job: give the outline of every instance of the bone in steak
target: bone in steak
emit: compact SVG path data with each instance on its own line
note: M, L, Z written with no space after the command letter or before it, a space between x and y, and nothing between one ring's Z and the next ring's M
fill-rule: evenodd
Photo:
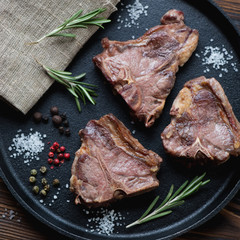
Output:
M191 165L209 163L220 164L226 161L230 155L238 156L240 153L240 125L234 114L231 106L219 82L213 78L207 79L202 76L186 83L176 98L170 111L172 118L171 123L166 127L161 136L163 141L164 148L171 154L178 157L185 157L185 163L191 167Z
M149 30L141 37L135 40L130 40L125 42L111 41L106 38L102 39L102 44L104 51L100 54L94 57L93 60L100 69L116 91L121 95L130 108L134 116L139 120L144 122L146 127L150 127L160 115L165 104L166 99L174 85L175 81L175 76L179 66L183 66L190 57L197 46L199 34L197 30L187 27L184 23L184 16L183 12L175 10L170 10L162 17L161 21L162 25L155 26Z
M72 175L70 180L71 188L69 188L77 194L75 204L82 203L88 206L100 206L116 199L120 199L126 196L134 196L151 190L159 186L156 176L162 161L161 157L152 151L146 149L133 137L128 129L113 115L109 114L104 116L98 120L91 120L84 129L79 132L82 142L81 148L76 153L72 168Z

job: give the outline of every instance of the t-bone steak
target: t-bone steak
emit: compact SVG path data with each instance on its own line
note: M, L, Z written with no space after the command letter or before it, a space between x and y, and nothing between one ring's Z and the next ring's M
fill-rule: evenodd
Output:
M140 144L138 140L133 137L128 129L112 114L108 114L97 120L91 120L84 129L79 132L82 142L81 148L76 153L72 168L72 175L70 180L71 190L77 194L75 204L82 203L86 205L95 207L105 205L113 200L120 199L126 196L134 196L151 190L159 186L159 182L156 177L162 161L161 157L152 151L146 149Z
M197 46L199 36L198 31L189 27L184 24L184 16L183 12L176 10L170 10L162 17L161 21L162 25L156 26L150 29L142 36L137 39L123 42L117 41L111 41L107 38L102 39L103 52L93 58L93 62L99 67L106 78L117 92L121 95L130 108L132 113L139 121L143 121L146 127L151 127L161 113L164 107L166 99L174 85L176 72L178 71L179 66L183 66L188 60Z
M234 114L231 106L219 82L213 78L207 79L203 76L187 82L179 93L174 102L170 111L172 118L171 123L166 127L161 136L163 141L164 148L171 154L178 157L185 157L186 164L190 166L192 165L209 163L220 164L226 161L231 155L238 156L240 153L240 125Z

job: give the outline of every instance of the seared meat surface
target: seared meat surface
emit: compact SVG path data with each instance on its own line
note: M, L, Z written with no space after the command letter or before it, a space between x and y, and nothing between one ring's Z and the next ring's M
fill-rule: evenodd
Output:
M174 102L170 112L172 119L170 124L166 127L161 136L163 141L164 148L171 154L178 157L192 158L185 162L190 166L193 164L202 164L210 162L216 164L220 164L226 161L231 155L238 156L240 153L240 125L234 114L231 106L219 82L213 78L207 79L203 76L187 82L179 93Z
M103 52L92 59L101 70L114 89L121 95L130 108L134 116L139 120L144 122L146 127L150 127L160 115L165 104L166 99L174 85L175 81L175 76L179 66L183 66L190 57L198 44L198 31L187 27L184 23L184 16L183 12L175 10L170 10L162 17L161 21L162 25L156 26L150 29L141 37L135 40L130 40L125 42L111 41L106 38L102 39Z
M84 129L79 132L82 142L81 148L76 153L72 168L72 175L70 180L71 188L77 195L75 203L83 203L89 206L100 206L116 199L120 199L126 196L133 196L153 189L160 186L156 176L161 164L162 160L160 156L150 150L145 149L138 141L137 139L133 138L129 130L113 115L109 114L104 116L98 120L91 120Z

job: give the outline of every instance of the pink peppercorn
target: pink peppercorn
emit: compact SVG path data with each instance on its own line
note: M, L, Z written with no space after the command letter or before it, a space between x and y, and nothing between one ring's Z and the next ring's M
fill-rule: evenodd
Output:
M55 148L52 146L51 145L50 150L51 152L55 152Z
M64 146L61 146L60 149L61 152L64 152L66 150Z
M53 152L49 152L48 155L51 159L52 158L54 157L54 153Z
M51 158L49 158L48 161L49 164L52 164L53 163L53 159Z
M53 164L55 165L59 165L60 162L59 159L55 158L57 159L54 159Z
M54 142L52 146L53 146L54 149L58 149L59 147L59 143L58 142Z
M70 158L70 154L68 153L64 153L64 158L68 160Z

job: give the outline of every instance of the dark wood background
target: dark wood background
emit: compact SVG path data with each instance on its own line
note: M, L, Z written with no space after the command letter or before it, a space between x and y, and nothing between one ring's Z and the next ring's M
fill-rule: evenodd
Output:
M65 237L60 235L38 221L32 216L16 201L8 190L0 177L0 240L55 240L68 239ZM231 240L229 239L240 240L240 191L231 202L215 217L200 227L189 232L182 236L177 238L177 240ZM232 20L240 32L240 0L214 0L225 12Z

